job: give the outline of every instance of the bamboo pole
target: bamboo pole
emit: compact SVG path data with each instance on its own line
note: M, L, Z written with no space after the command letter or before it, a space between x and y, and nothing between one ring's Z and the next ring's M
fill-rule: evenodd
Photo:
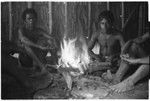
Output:
M9 7L9 41L13 40L12 39L12 3L10 2L8 3Z

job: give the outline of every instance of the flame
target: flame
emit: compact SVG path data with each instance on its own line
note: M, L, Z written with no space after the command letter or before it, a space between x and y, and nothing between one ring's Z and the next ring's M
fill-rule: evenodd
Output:
M88 53L88 48L86 43L85 40L81 37L77 39L77 37L73 39L69 39L67 40L64 36L63 41L61 44L61 58L60 56L58 63L60 67L60 65L64 67L62 68L71 68L78 69L80 72L80 74L84 74L84 72L87 68L90 61L90 59Z

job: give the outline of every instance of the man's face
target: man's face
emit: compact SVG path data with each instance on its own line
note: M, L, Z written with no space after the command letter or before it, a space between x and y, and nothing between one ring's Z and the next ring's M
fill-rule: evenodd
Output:
M102 30L106 30L109 29L110 26L108 22L104 17L100 22L100 27Z
M33 29L35 25L36 19L34 15L29 13L30 14L26 14L25 23L27 28L32 29Z

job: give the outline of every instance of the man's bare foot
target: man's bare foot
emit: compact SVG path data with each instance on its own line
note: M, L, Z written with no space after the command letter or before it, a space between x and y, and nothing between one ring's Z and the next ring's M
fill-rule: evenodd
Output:
M103 79L109 82L112 82L115 76L115 75L110 72L110 70L107 70L107 72L103 73L102 76Z
M115 85L119 83L120 83L121 79L120 81L120 78L115 75L114 76L114 77L112 81L112 84Z
M127 78L127 79L115 85L111 86L110 85L110 89L114 90L114 91L119 93L131 90L134 88L134 85L131 78Z
M116 74L112 74L108 69L107 72L103 73L102 76L103 79L107 81L105 82L109 82L109 83L114 85L115 84L121 83L120 82L121 80L120 79Z

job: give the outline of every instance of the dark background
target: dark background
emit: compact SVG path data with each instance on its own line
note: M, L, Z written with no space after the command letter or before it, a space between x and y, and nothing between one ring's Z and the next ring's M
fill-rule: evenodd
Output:
M110 3L104 2L66 2L68 3L61 2L11 2L11 8L10 6L10 2L2 2L1 5L1 14L2 30L5 30L6 33L1 33L2 37L5 37L6 40L11 39L9 40L13 40L16 35L17 34L12 32L21 25L22 25L22 21L21 16L22 12L28 7L30 3L31 7L35 9L38 14L38 26L42 28L52 35L55 36L56 40L60 40L62 38L63 34L67 34L71 37L80 34L90 38L92 34L97 28L96 23L98 15L103 11L108 9L114 14L115 20L114 26L119 30L123 32L123 34L125 41L132 39L140 35L148 30L148 2L108 2ZM10 16L12 18L12 22L10 25ZM11 9L11 15L9 12Z

